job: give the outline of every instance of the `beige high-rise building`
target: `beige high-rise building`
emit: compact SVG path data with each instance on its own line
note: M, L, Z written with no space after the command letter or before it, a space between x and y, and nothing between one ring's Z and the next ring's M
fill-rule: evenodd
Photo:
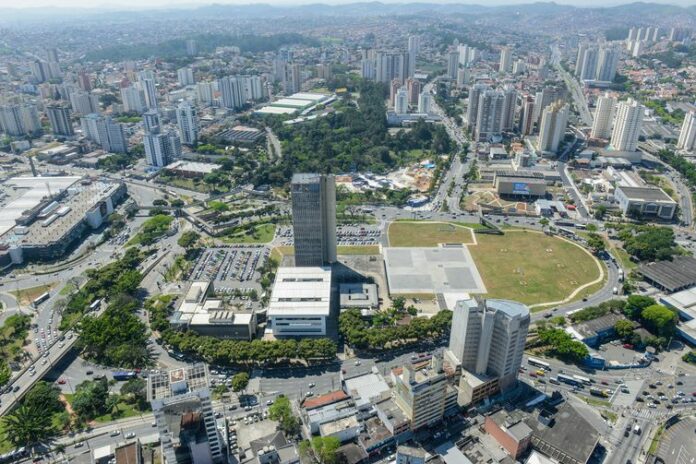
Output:
M591 138L608 139L611 135L611 130L614 114L616 102L616 99L607 93L598 99L595 111L591 133Z
M444 414L446 401L446 379L441 358L433 356L430 367L416 370L410 363L403 368L402 374L395 377L395 402L410 421L412 430L417 430L423 427L441 420Z
M561 141L563 140L567 124L569 113L569 107L563 101L559 100L545 108L543 111L539 130L538 143L538 149L542 152L553 153L557 152Z
M618 151L635 151L637 147L638 141L640 134L644 110L644 106L632 99L621 102L617 105L616 115L610 143L613 148Z
M499 72L502 73L506 73L510 71L512 66L512 50L508 47L502 48L500 53Z

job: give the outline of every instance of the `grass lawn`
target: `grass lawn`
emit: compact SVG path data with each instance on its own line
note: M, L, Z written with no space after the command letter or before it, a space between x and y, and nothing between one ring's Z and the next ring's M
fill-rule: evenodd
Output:
M67 296L77 289L76 286L71 283L67 283L59 292L59 295L63 296Z
M587 397L583 395L579 395L577 396L588 404L593 406L606 407L611 407L611 403L610 402L606 400L602 400L590 397Z
M268 243L273 239L277 225L268 223L266 224L260 224L254 228L254 232L243 230L232 235L226 236L222 240L227 243Z
M390 223L388 230L389 245L392 247L432 247L436 246L440 243L465 243L469 244L474 242L473 232L469 228L456 224L441 222L422 222L414 221L412 222L402 221Z
M126 247L142 244L149 245L165 235L168 231L175 217L167 215L161 214L151 217L145 221L138 232L126 243Z
M488 291L487 297L510 299L527 304L533 304L563 300L577 288L598 278L600 274L595 259L579 246L558 238L535 232L521 230L519 231L507 231L504 236L480 234L476 236L478 244L468 246Z
M28 305L32 302L39 296L49 291L56 286L56 282L51 283L25 289L14 290L9 292L18 299L19 303L23 305Z
M337 248L337 255L379 255L379 245L366 245L362 246L358 245L346 245L342 246L338 245Z
M120 413L114 416L110 414L106 414L94 418L94 421L98 423L106 423L110 422L114 420L137 416L143 413L136 409L134 405L128 404L124 402L119 402L117 406L120 411Z
M661 438L663 434L665 429L664 424L663 424L658 427L658 428L655 432L655 433L652 439L650 447L648 452L653 455L657 452Z

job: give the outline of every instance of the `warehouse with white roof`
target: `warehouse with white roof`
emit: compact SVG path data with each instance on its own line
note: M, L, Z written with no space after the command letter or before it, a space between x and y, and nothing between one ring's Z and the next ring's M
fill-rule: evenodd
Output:
M327 321L331 312L331 269L327 267L280 267L277 272L274 285L269 304L267 315L274 336L326 336Z

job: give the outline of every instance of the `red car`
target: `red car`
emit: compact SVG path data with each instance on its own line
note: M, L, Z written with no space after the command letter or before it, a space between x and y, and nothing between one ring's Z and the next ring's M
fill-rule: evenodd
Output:
M624 348L629 349L634 349L634 345L626 343L626 344L623 345Z
M537 374L534 372L530 372L529 375L531 377L537 377Z
M58 380L57 383L62 385L66 383L66 380L62 378Z

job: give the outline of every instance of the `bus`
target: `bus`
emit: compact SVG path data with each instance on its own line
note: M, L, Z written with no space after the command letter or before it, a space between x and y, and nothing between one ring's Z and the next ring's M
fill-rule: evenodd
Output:
M51 295L47 292L46 292L44 293L38 297L31 303L32 307L36 308L43 302L49 299Z
M589 378L577 375L573 375L573 378L577 380L579 382L586 385L591 385L592 383L592 382Z
M575 228L581 230L585 230L587 229L587 225L579 223L577 223L576 225L575 223Z
M556 378L559 382L562 382L571 385L576 386L580 386L583 384L577 380L573 377L561 374L558 374Z
M113 379L118 381L125 380L129 380L135 378L137 374L133 371L116 371L112 373Z
M89 312L94 311L98 309L100 307L101 303L101 299L97 299L91 303L89 307Z
M528 357L528 363L533 366L541 368L547 371L551 370L550 364L548 363L535 358L530 357L529 359Z

